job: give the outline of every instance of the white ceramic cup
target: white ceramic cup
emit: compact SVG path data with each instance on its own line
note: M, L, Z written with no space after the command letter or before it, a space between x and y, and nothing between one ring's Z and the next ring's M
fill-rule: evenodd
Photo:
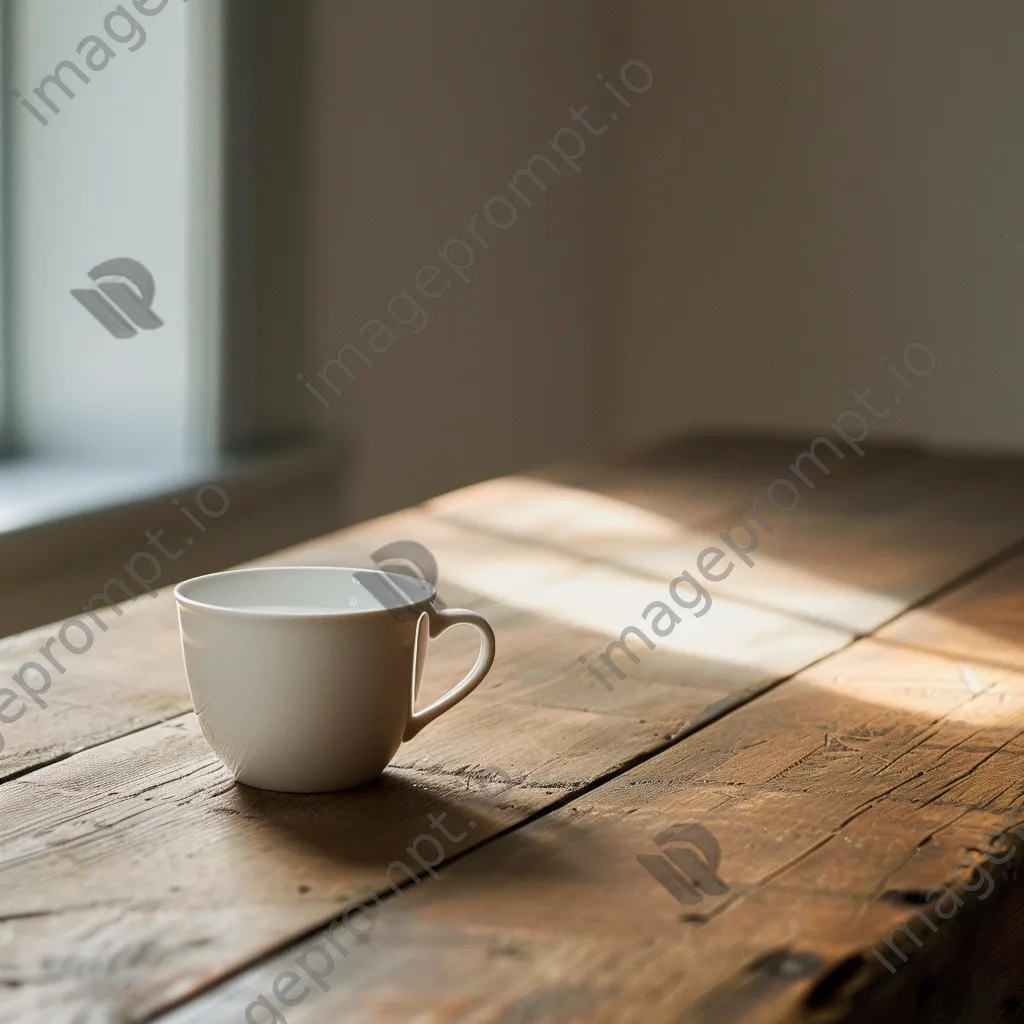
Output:
M267 567L221 572L188 580L175 587L186 674L195 711L207 741L238 781L257 788L288 792L324 792L356 786L378 778L402 744L470 693L489 671L495 655L495 635L486 620L470 610L433 608L434 588L420 579L380 571L331 567ZM481 651L470 673L442 697L420 711L415 710L428 639L461 622L475 626L481 633Z

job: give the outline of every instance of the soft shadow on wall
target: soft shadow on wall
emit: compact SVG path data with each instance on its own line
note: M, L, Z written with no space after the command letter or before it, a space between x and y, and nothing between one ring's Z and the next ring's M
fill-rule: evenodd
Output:
M614 81L623 62L638 57L616 33L610 3L528 1L514 5L484 5L462 0L436 7L397 0L343 4L319 0L312 5L312 288L313 345L300 369L305 379L285 383L301 392L326 435L345 438L352 460L346 480L343 514L349 521L404 506L468 482L577 455L601 446L608 427L610 289L615 263L615 182L629 115L596 76ZM417 272L428 263L442 268L453 286L424 304L425 316L401 298L392 307L410 326L368 365L350 354L356 381L334 371L341 395L327 393L329 408L303 387L345 343L360 343L360 330L369 319L385 317L389 299L404 288L415 292ZM518 179L534 205L518 204L517 220L507 229L496 228L481 215L492 196L516 197L509 180L539 152L554 159L561 175L535 162L547 190ZM581 129L588 148L572 169L548 145L565 126ZM587 104L601 118L621 108L623 117L600 137L587 135L569 111ZM439 293L445 282L423 271L426 290ZM474 266L448 271L438 253L446 248L452 263ZM513 216L501 203L489 207L496 221ZM558 138L572 159L575 141L565 132ZM473 244L473 256L450 240L458 236ZM466 228L473 215L482 243Z

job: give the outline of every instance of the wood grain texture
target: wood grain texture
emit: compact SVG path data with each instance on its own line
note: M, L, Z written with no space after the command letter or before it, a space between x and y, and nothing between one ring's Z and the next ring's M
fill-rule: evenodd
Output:
M581 683L570 652L594 643L594 634L512 606L483 603L504 651L490 686L402 749L384 783L354 795L308 799L257 793L235 785L204 742L193 716L188 714L80 752L0 786L0 918L8 927L0 952L17 1011L51 1021L74 1020L85 1008L135 1020L232 971L339 912L425 829L425 815L447 811L454 822L476 821L467 848L664 745L724 702L746 699L752 691L843 643L846 637L821 631L794 635L780 615L740 608L719 610L745 660L702 672L702 660L679 651L657 652L614 694ZM433 659L433 685L438 686L471 661L470 639L457 637ZM490 767L495 765L520 783L492 808L485 799L495 787ZM605 570L610 594L630 582ZM78 966L70 976L47 966L70 959ZM131 951L152 951L138 963ZM754 661L759 648L766 667Z
M372 934L317 987L302 976L310 995L286 1015L289 1024L327 1024L338 1020L464 1022L658 1022L1009 1021L1024 1003L1024 963L1019 952L1024 844L1007 829L1006 813L1024 802L1024 560L1018 559L864 639L632 769L441 869L439 881L388 901ZM638 859L666 854L656 837L670 826L690 823L710 831L721 848L721 883L689 904L659 883ZM309 947L300 942L166 1017L167 1024L243 1019L244 1009Z
M110 576L118 575L138 596L132 601L117 585L108 588L112 599L122 601L117 607L96 611L99 623L84 611L78 618L89 627L93 637L90 647L81 654L69 654L58 644L49 648L64 672L51 665L40 651L49 637L58 637L59 622L0 641L0 687L12 689L23 699L4 710L8 720L1 721L0 781L90 746L183 713L191 707L181 659L176 616L170 587L146 593L119 567L114 566L107 578L97 577L88 582L76 578L72 584L80 590L79 607L84 607L95 594L102 593ZM361 558L366 565L376 536L390 536L388 520L381 520L336 538L329 551L339 558ZM39 703L25 698L24 691L12 684L12 677L30 660L48 671L52 683L39 696ZM312 544L289 550L297 560L331 559L323 545ZM37 673L28 673L29 685L36 689L45 685ZM72 643L84 647L83 634L73 632ZM220 525L228 533L233 524L226 518Z
M636 491L678 501L682 511L675 517L654 500L641 501L625 484L625 469L614 489L603 483L598 494L548 478L508 478L483 483L430 503L430 510L452 522L579 556L588 562L610 564L666 583L685 569L697 574L697 555L710 544L728 555L714 570L720 574L733 564L725 580L707 585L714 594L791 614L798 619L866 634L963 571L963 565L976 565L1019 539L1024 486L1017 464L1006 460L977 460L882 452L860 465L834 465L828 478L815 474L813 490L801 486L801 502L791 513L778 510L765 501L766 484L787 470L795 445L766 445L754 463L765 466L759 479L750 474L720 482L724 494L744 495L716 513L685 499L679 489L700 493L699 478L636 470ZM739 548L750 547L747 564L723 543L722 534L741 521L753 527L755 538L738 525L730 533Z
M449 605L469 605L490 617L499 635L502 672L493 673L482 695L500 689L506 676L515 679L517 697L531 703L652 717L652 728L677 730L691 715L733 694L738 699L846 643L849 634L823 625L794 632L783 614L723 601L708 616L677 632L630 670L627 683L607 692L575 661L579 655L598 655L651 600L666 598L666 587L614 567L590 566L574 556L468 530L419 510L389 517L265 559L255 564L314 564L373 565L369 555L386 542L410 538L430 548L442 567L441 594ZM99 613L109 628L97 632L90 650L72 657L51 646L65 672L50 668L51 684L40 696L45 708L24 698L6 710L18 720L0 727L6 745L0 756L0 778L8 778L90 746L185 712L190 708L171 593L166 589L125 604L121 618L111 611ZM424 697L440 693L471 658L472 642L457 632L434 643L424 684ZM8 680L29 660L48 667L39 649L58 630L51 625L0 644L0 679ZM733 637L730 664L719 666L714 646L722 629ZM681 676L678 671L684 664L700 670ZM455 659L439 660L442 651L455 651ZM532 657L547 649L549 657Z
M178 648L176 619L169 587L119 604L119 610L99 613L106 629L84 616L95 636L91 648L82 655L59 657L65 673L50 668L38 649L59 630L59 622L0 642L0 687L28 661L41 662L55 681L40 698L47 706L24 702L27 709L15 722L0 722L0 780L106 740L187 711L189 704ZM437 516L429 506L389 515L249 564L338 564L371 566L370 556L381 544L411 538L430 547L441 560L442 592L450 604L455 599L477 607L487 594L460 586L452 577L460 564L470 569L487 567L487 581L495 579L495 571L518 561L524 569L514 578L537 591L543 578L545 552L528 539L529 557L519 547L495 544L495 557L478 560L485 547L476 536L461 545L455 539L468 531L456 527L432 529ZM755 446L744 458L741 447L720 444L712 451L693 443L676 445L641 460L630 496L641 492L679 510L680 521L689 518L696 502L702 516L721 514L737 501L764 466L781 458L775 447ZM621 488L630 477L629 459L584 467L566 467L549 475L570 480L597 473L614 479ZM102 590L111 574L128 579L120 565L92 579L69 579L68 588L80 590L80 606ZM235 521L227 517L216 525L230 535ZM717 474L707 475L709 460L726 468ZM475 500L472 487L463 493L471 505ZM563 571L574 563L563 557L559 563ZM124 595L115 585L110 592L116 600ZM616 636L626 621L614 623ZM7 709L8 715L17 714L19 706ZM617 508L624 512L629 506L619 501Z
M653 600L664 599L667 583L683 570L695 571L693 558L748 501L792 454L794 442L737 443L722 440L665 447L638 460L631 485L628 461L558 469L536 479L496 481L290 549L250 564L372 564L369 554L388 541L411 538L430 547L441 562L443 596L478 607L491 600L549 611L554 629L559 622L594 633L593 644L578 644L568 659L599 652ZM1016 537L1019 484L1002 463L981 465L882 450L829 476L816 500L823 502L820 518L801 508L761 545L786 544L785 550L708 587L714 593L755 609L783 610L833 634L864 631L941 586L963 569L997 553ZM38 651L59 623L0 642L0 680L6 683L29 660L40 661L54 679L40 706L28 701L18 721L0 723L0 780L84 748L187 711L189 704L178 649L174 607L168 588L99 614L107 630L85 617L95 636L89 651L59 658L65 673L49 667ZM622 569L636 582L631 595L621 588L607 601L579 572L581 561L588 570ZM950 494L963 492L979 496L970 513L976 527L967 532L947 510ZM919 531L894 557L888 534L906 535L908 521ZM546 590L546 572L567 575L561 595ZM104 587L104 579L81 587L82 605ZM581 668L582 687L573 687L571 699L597 686ZM643 712L644 674L630 674ZM866 562L880 574L873 589L864 584ZM599 478L594 495L577 485L593 474ZM601 596L597 614L581 595ZM757 684L757 670L743 686Z
M368 887L387 894L380 872L424 830L427 812L477 824L456 849L444 848L452 879L476 862L497 883L495 901L470 887L467 919L455 916L429 944L433 973L411 992L393 979L409 974L435 921L397 915L387 947L409 964L383 956L379 939L361 944L346 999L367 1000L357 1019L450 1019L515 1021L591 1019L606 999L602 972L619 964L624 997L657 1014L674 1012L703 958L687 930L671 936L672 968L652 953L653 938L610 945L607 933L649 935L640 915L621 907L621 923L598 925L607 894L578 874L610 884L623 856L649 887L637 895L637 879L614 883L640 908L668 895L639 864L658 815L711 813L754 783L765 791L735 818L734 831L711 819L724 852L745 827L767 834L789 804L772 790L773 781L816 761L819 746L841 763L849 738L825 739L812 708L771 695L763 701L775 725L744 720L722 738L714 785L691 786L692 777L670 770L665 809L623 804L622 792L655 794L658 769L640 787L617 781L581 797L589 787L686 737L666 755L700 766L706 738L733 721L740 706L777 681L843 648L851 638L1021 539L1017 477L968 464L878 452L877 470L830 482L820 512L802 509L777 527L778 550L749 570L749 589L715 588L713 608L701 619L689 617L608 691L582 671L578 655L597 656L651 601L666 599L668 583L743 503L755 471L730 470L718 499L705 461L642 465L635 484L647 499L630 503L627 467L595 498L570 472L484 485L263 560L280 564L370 564L368 555L385 542L407 538L428 546L440 563L442 597L480 610L494 623L500 654L489 679L472 698L402 749L381 785L354 794L306 798L261 794L233 785L202 739L188 708L169 594L138 600L45 694L51 706L4 728L0 794L0 998L26 1021L142 1020L222 979L238 976L195 1007L196 1020L242 1019L231 1000L254 991L243 968L328 921ZM750 907L760 898L787 908L787 897L766 886L729 911L743 941L707 974L728 986L750 950L762 949ZM519 946L498 927L500 953L480 952L478 934L524 899L554 929ZM440 692L471 660L474 641L455 632L432 647L422 700ZM761 835L771 862L828 833L828 815L847 805L828 791L813 825L794 825L778 848ZM772 963L745 988L747 1002L789 1006L788 967ZM921 639L895 627L880 648L904 659L898 672L919 672ZM0 646L5 671L31 657L45 631ZM950 510L966 480L983 496L986 511L965 528L966 504ZM829 716L863 700L803 680L798 685L829 696ZM408 884L403 908L430 887L454 894L446 867L437 879ZM823 921L845 921L852 896L839 891L819 910ZM564 855L597 821L615 842ZM559 884L591 905L581 916L553 895ZM1012 663L1012 622L1004 649L984 648L1001 670ZM893 909L864 902L862 917L880 925ZM821 945L823 961L846 948L834 936ZM848 801L875 792L845 779ZM871 590L864 564L887 569ZM518 783L501 795L495 767ZM959 642L984 646L967 624ZM489 974L507 954L509 978ZM753 886L753 868L729 884ZM445 942L466 959L456 968ZM898 712L883 701L871 716ZM906 548L886 546L893 530Z

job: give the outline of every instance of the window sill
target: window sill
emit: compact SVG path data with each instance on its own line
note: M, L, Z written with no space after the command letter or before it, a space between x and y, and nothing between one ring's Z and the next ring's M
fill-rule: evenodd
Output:
M125 578L125 565L137 555L135 569L155 576L153 587L166 586L194 575L215 571L339 527L338 493L341 462L337 454L307 445L263 455L236 457L162 470L90 466L39 460L0 461L0 637L71 615L113 576Z

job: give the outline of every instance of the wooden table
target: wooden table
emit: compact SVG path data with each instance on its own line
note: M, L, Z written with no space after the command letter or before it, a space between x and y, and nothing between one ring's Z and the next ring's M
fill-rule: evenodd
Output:
M756 551L709 591L712 607L646 648L604 687L578 660L598 658L698 557L790 464L807 442L682 441L645 456L492 481L273 556L267 563L364 564L387 541L414 539L438 558L442 599L487 614L498 633L498 661L481 689L402 749L381 783L345 794L296 798L237 787L206 745L189 707L170 593L137 599L50 687L47 704L4 726L0 775L0 1020L59 1024L159 1020L181 1024L348 1021L495 1024L592 1021L1012 1021L1024 996L1017 839L1005 816L1024 802L1024 523L1021 463L1008 459L967 460L876 448L804 486L795 512L767 511ZM441 691L470 663L476 639L457 631L434 644L423 699ZM0 644L0 678L7 681L55 630L50 626Z

